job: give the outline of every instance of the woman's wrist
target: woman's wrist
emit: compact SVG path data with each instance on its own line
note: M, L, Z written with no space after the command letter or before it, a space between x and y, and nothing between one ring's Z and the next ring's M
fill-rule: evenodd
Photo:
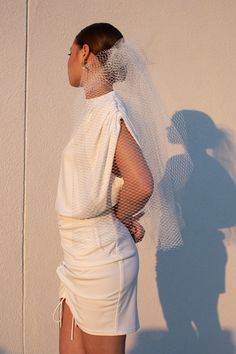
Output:
M132 226L132 217L128 216L130 217L119 218L120 221L128 227L128 228Z
M120 217L118 211L118 204L119 203L115 204L112 208L115 215L118 219L128 227L130 227L132 224L132 216L128 216Z

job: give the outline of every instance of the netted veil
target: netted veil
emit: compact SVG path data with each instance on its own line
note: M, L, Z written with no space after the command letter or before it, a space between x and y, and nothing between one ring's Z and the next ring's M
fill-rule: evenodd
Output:
M159 250L168 250L182 245L181 230L184 222L181 217L181 211L176 197L177 191L185 182L189 175L191 168L191 158L185 151L185 160L181 159L180 165L175 164L175 170L168 168L169 153L171 149L171 141L178 141L178 144L182 144L182 137L186 135L183 123L176 129L172 126L170 117L166 114L155 87L148 69L149 62L140 48L134 42L121 38L109 49L101 51L96 55L94 60L88 62L86 70L84 70L83 87L77 90L73 114L73 132L77 130L83 119L85 92L92 92L96 90L99 96L99 89L107 85L111 85L122 103L129 121L137 135L143 155L151 171L154 181L154 190L149 200L143 208L144 214L139 221L145 228L145 239L159 245Z

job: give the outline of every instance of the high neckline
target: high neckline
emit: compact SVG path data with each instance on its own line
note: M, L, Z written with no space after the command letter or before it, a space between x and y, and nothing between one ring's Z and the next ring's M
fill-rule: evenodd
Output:
M91 98L85 98L86 105L88 106L92 105L96 103L100 103L107 100L108 99L112 98L115 94L115 91L113 90L111 91L110 91L102 95Z

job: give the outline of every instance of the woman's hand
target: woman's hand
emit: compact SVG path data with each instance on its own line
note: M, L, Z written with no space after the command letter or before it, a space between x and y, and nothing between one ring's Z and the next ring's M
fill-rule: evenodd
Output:
M126 225L126 226L129 230L133 238L135 243L142 241L142 240L144 236L145 230L141 224L137 221L140 217L144 215L144 212L140 212L140 213L134 216L130 217L129 222L124 224Z
M114 206L112 207L112 211L117 218L125 225L128 229L132 237L136 243L141 241L142 240L144 236L145 230L143 227L137 220L144 215L145 212L143 211L136 215L127 217L126 218L121 220L119 217L117 217L117 209L118 203Z

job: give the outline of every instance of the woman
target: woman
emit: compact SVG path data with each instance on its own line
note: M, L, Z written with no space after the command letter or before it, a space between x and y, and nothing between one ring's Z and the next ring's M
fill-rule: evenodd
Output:
M153 192L153 177L143 155L139 138L134 126L130 120L124 102L113 89L113 85L126 79L127 69L124 64L111 67L107 65L108 59L106 50L123 40L123 34L109 23L95 23L83 29L75 38L70 49L68 65L68 74L70 85L74 87L81 87L85 95L85 106L79 127L75 132L63 151L56 203L55 202L64 257L62 264L56 269L61 282L59 294L60 300L55 310L60 305L60 324L59 337L60 354L125 354L125 341L127 333L134 332L140 328L137 305L137 285L139 266L139 259L136 244L144 237L144 229L138 220L144 213L137 214L146 204ZM99 57L100 52L104 55Z

